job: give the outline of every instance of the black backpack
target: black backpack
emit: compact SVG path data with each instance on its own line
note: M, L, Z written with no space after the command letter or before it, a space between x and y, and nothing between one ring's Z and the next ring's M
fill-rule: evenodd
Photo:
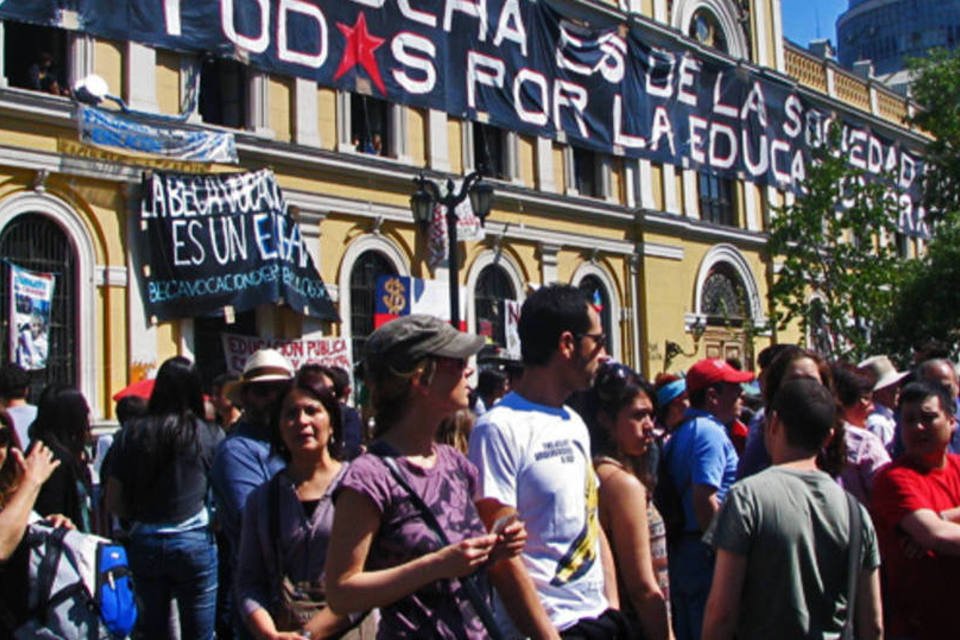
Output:
M664 446L664 456L658 467L657 476L657 481L653 497L654 504L662 517L664 522L668 545L674 545L682 536L684 531L685 519L681 493L677 488L669 472L669 464L673 448Z

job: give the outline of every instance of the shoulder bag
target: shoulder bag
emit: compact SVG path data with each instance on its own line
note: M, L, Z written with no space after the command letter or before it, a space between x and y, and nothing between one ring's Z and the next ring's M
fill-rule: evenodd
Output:
M387 455L382 446L373 445L369 450L381 459L397 483L407 494L413 505L419 512L421 518L434 535L441 547L449 546L450 542L435 516L419 495L413 489L406 480L393 458ZM459 578L465 594L484 626L491 640L506 640L504 635L497 624L491 611L476 582L475 574Z

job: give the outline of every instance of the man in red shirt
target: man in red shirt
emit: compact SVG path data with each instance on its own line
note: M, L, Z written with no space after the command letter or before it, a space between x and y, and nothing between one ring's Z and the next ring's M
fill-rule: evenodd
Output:
M874 482L872 508L881 551L886 593L884 610L888 613L887 628L890 637L919 640L954 636L956 632L956 590L952 587L960 574L960 456L946 452L957 425L955 404L946 389L936 384L922 382L907 385L900 395L901 431L905 452L879 473Z

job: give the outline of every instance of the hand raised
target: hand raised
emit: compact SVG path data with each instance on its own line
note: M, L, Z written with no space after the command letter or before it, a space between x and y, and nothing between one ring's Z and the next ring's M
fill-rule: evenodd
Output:
M10 453L14 458L22 474L23 482L30 483L40 486L48 479L56 468L62 463L58 460L54 459L52 451L38 440L26 457L17 449L11 449Z
M443 578L463 577L473 572L486 562L497 541L497 534L486 534L451 544L436 552L439 565L439 570Z

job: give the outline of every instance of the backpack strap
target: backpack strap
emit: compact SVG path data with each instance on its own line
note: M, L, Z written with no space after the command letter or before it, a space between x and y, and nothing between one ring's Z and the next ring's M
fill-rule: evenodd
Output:
M433 512L426 504L418 493L410 486L393 457L389 455L385 444L378 442L371 446L368 450L378 456L390 472L396 482L407 494L412 504L419 512L421 518L437 539L442 547L448 546L450 542ZM459 579L467 598L486 629L488 636L493 640L504 640L504 636L494 618L493 614L475 582L475 575L468 575Z
M36 605L36 611L43 611L50 599L53 586L64 547L64 540L68 530L63 527L56 527L47 536L49 541L43 557L38 567L38 585L37 589L38 601Z
M860 561L862 542L862 520L858 501L851 493L845 492L848 504L850 528L850 542L848 554L847 599L847 616L841 635L842 640L853 640L854 634L856 607L857 587L860 571Z

